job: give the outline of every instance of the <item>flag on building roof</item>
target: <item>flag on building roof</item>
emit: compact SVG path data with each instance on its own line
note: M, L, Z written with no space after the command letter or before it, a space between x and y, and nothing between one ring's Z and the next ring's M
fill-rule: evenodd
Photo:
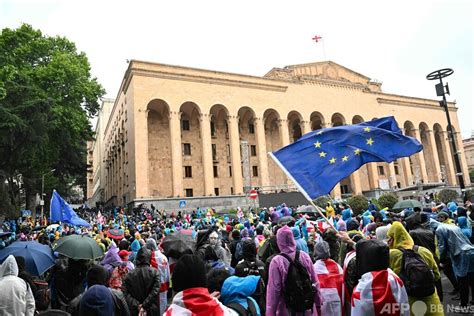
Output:
M392 162L399 158L410 156L424 149L422 145L417 139L402 134L393 116L390 116L358 124L341 126L317 130L306 134L297 141L270 154L270 155L284 172L290 177L304 196L309 200L313 200L320 196L329 194L336 184L360 168L364 164L372 162Z
M77 214L67 202L54 190L52 196L50 206L50 222L62 222L67 223L78 226L83 226L90 227L91 225L86 221L78 216Z

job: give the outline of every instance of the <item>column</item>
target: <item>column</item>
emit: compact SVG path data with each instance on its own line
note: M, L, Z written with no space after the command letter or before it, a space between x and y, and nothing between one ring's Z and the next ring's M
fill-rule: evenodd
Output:
M458 155L461 167L461 171L463 175L465 186L468 186L470 183L469 171L468 170L466 158L464 152L462 141L461 133L454 133L458 135L455 135L456 145L458 151Z
M413 184L413 180L410 166L410 162L409 157L403 157L405 158L401 158L403 171L405 182L405 187L411 186Z
M288 122L289 121L285 119L281 119L277 122L279 123L280 132L281 146L283 147L289 144L290 144L289 135Z
M429 183L429 179L427 174L426 165L423 152L420 152L415 155L417 155L420 166L420 170L422 179L424 184L425 184ZM421 143L422 143L419 131L418 129L413 129L413 137L414 137Z
M442 143L444 148L442 148L445 156L446 168L448 183L451 185L456 185L457 181L455 169L454 164L454 159L452 155L451 154L451 148L449 142L449 137L447 132L443 131L441 135L442 141L443 139Z
M389 185L391 189L395 187L397 187L397 180L395 170L394 162L390 162L392 163L388 163L389 179Z
M356 171L352 173L350 177L352 186L353 194L357 195L361 195L362 193L362 187L360 178L360 174L359 170L356 170Z
M268 160L267 153L265 135L264 122L263 118L254 118L254 122L256 129L257 146L260 176L260 186L268 186L269 184Z
M311 122L309 121L302 121L301 123L303 134L305 134L311 132Z
M214 184L213 169L212 150L212 146L210 126L210 115L204 113L200 115L201 143L202 141L202 153L204 180L204 195L209 196L214 195Z
M373 190L379 188L378 178L377 163L368 163L367 165L369 181L369 185L371 190Z
M149 183L148 179L149 175L148 168L149 170L149 159L148 146L149 142L148 135L148 110L138 109L135 113L134 126L135 130L134 131L133 139L130 140L134 143L134 164L134 176L136 185L135 194L136 198L149 197ZM112 178L113 186L111 195L118 195L115 187L116 171L115 166L111 169L113 173ZM112 155L115 155L114 149Z
M435 181L437 182L441 182L441 172L439 159L434 132L433 130L428 130L430 131L427 131L431 148L431 150L433 157L435 172L436 173L435 177Z
M232 174L233 178L234 194L243 194L243 184L242 169L240 151L240 142L238 126L239 122L239 116L228 116L228 123L230 138L231 146Z
M183 172L182 153L181 130L180 122L181 116L181 112L171 111L169 115L170 129L171 156L172 162L172 191L174 197L184 196L183 187Z

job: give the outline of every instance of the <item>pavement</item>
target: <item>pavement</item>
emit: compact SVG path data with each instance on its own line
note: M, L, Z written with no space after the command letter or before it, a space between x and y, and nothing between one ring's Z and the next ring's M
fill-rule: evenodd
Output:
M453 311L453 307L459 305L460 301L458 300L452 300L453 296L448 294L448 292L452 291L453 287L447 277L442 272L442 280L443 292L444 298L442 303L444 307L445 314L446 316L459 315L465 315L467 314L456 313ZM474 305L471 305L471 306L467 315L474 315ZM470 299L473 299L473 296L471 292Z

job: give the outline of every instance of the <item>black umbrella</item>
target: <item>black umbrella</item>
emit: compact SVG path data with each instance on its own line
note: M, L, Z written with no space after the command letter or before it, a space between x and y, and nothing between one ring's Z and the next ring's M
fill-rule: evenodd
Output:
M284 216L278 220L278 224L281 226L287 225L289 226L293 226L295 222L295 218L291 216Z
M196 242L192 235L192 231L180 231L171 234L165 237L161 244L164 254L168 257L172 257L178 259L185 254L193 254L195 247Z

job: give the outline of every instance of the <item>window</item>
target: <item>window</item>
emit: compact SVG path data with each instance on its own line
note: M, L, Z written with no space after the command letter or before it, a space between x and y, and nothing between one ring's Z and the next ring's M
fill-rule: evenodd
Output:
M252 145L250 146L251 152L251 156L255 156L257 155L256 150L256 145Z
M398 166L394 166L394 170L396 175L399 175L399 170Z
M182 120L182 130L189 131L190 129L190 127L189 120Z
M235 194L234 193L233 187L230 188L231 195Z
M186 188L185 191L185 196L188 197L193 197L193 189L191 188Z
M258 177L258 166L252 166L252 171L253 177Z
M400 189L401 187L401 183L399 182L397 182L397 188Z
M191 178L192 176L192 167L190 166L186 166L184 167L185 169L185 178Z
M229 166L229 177L232 177L232 166Z
M216 144L212 144L212 156L214 161L217 161L217 146Z
M219 196L219 188L214 188L214 192L216 196Z
M216 136L216 132L215 123L216 122L212 121L211 120L210 125L211 136Z
M191 154L191 144L189 143L183 143L183 155L188 156L192 155Z
M218 178L218 166L213 166L213 170L214 178Z
M348 194L350 193L349 186L347 185L341 185L340 188L341 190L341 194Z
M254 134L255 132L254 128L254 124L253 123L249 123L248 128L250 134Z
M384 169L384 167L382 166L378 166L378 174L380 175L384 175L385 174Z

